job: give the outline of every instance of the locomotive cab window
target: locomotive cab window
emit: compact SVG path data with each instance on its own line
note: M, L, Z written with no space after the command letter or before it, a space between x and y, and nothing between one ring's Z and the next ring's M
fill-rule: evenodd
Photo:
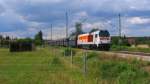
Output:
M106 30L102 30L101 32L100 30L99 36L102 37L109 37L110 35L108 31Z
M97 36L99 35L95 34L95 38L99 37Z

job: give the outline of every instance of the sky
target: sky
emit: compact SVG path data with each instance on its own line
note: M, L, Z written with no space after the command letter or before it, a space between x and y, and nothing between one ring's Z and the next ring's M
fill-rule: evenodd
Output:
M41 30L43 32L45 40L46 39L50 39L50 26L52 23L53 27L53 39L65 38L65 21L66 15L65 17L66 12L68 13L69 21L69 33L74 32L75 28L75 23L78 22L82 22L83 26L83 30L88 33L92 28L107 29L113 37L113 35L118 35L118 14L121 14L122 31L122 35L131 36L150 36L150 1L148 0L0 0L0 34L4 35L8 35L12 37L16 37L21 38L29 37L33 38L36 33Z

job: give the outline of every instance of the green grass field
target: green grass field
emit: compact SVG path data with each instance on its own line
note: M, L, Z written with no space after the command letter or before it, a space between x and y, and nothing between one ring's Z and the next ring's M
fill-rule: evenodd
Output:
M128 60L116 57L117 56L106 56L106 55L102 53L92 52L88 52L87 63L87 73L83 73L84 70L83 53L81 50L74 49L75 52L73 58L73 64L71 64L71 57L69 56L63 56L63 54L64 48L59 48L54 47L56 48L39 48L35 51L31 52L26 52L10 53L8 49L0 49L0 84L149 84L150 82L150 73L149 75L150 70L149 65L150 67L150 62L141 62L134 59L128 59Z

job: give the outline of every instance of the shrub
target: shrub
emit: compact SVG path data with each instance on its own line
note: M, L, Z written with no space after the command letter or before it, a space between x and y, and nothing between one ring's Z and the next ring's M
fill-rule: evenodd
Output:
M130 48L128 46L124 46L112 45L111 50L115 51L122 50L128 50Z
M23 39L17 39L17 42L26 43L33 43L33 39L29 38L25 38Z
M136 65L132 64L128 64L127 62L118 62L112 61L108 61L106 62L102 62L100 65L99 69L99 73L101 78L107 80L114 79L118 81L119 83L120 84L120 83L123 84L135 84L137 81L135 81L135 79L140 81L138 81L140 83L144 82L144 79L149 77L149 76L148 72L147 72L140 68Z

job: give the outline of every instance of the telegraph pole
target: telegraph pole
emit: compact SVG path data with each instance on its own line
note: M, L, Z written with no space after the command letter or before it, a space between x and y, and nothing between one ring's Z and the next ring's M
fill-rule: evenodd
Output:
M66 38L68 38L68 12L66 12Z
M119 16L119 42L120 48L121 50L121 45L122 41L121 36L122 29L121 20L121 14L117 15Z
M68 12L66 12L66 36L67 46L69 46L69 42L68 35L68 27L69 29L68 24L69 26L68 19Z
M52 40L52 29L53 25L51 23L51 42Z
M122 28L121 21L121 14L119 14L119 36L121 39L121 33L122 29L121 26Z

